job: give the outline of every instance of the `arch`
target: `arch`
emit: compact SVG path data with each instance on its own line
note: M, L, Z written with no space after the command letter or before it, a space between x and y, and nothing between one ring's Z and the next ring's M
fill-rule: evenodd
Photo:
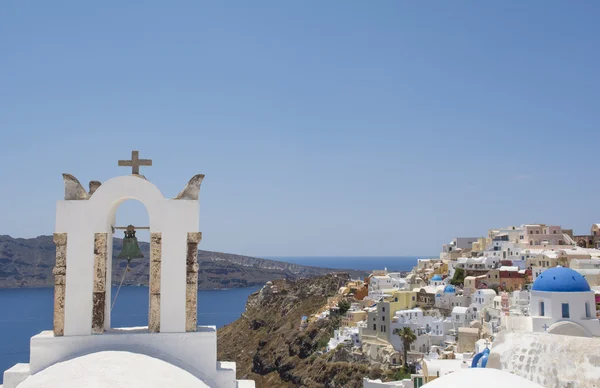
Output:
M94 193L88 201L91 206L97 209L105 209L104 214L98 213L95 220L93 220L96 232L105 232L114 220L118 208L124 202L131 199L139 201L145 208L148 214L150 230L161 231L162 227L160 220L162 215L165 199L161 192L155 185L143 178L134 176L121 176L110 179L100 186Z
M580 325L574 322L570 321L558 321L549 327L547 332L553 334L565 335L581 337L592 337L592 334L587 329Z

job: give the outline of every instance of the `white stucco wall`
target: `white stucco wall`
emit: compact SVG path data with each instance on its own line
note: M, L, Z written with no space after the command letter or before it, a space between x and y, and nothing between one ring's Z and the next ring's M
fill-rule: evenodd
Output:
M553 292L531 291L531 297L530 312L532 320L533 331L542 332L546 330L544 326L549 327L558 322L566 321L570 321L582 326L592 335L596 336L600 336L600 323L596 316L595 296L593 291L583 292ZM569 303L569 318L562 318L562 303ZM544 316L540 316L540 302L544 301ZM590 316L586 318L585 307L587 302Z
M154 184L142 178L134 176L121 176L109 180L101 185L89 200L58 200L55 233L67 233L67 261L64 336L91 334L94 250L94 233L109 233L109 247L112 240L111 225L114 221L119 205L129 199L138 200L145 206L149 214L150 232L162 232L160 332L185 332L186 266L187 232L199 232L199 202L195 200L180 200L166 199ZM107 285L110 284L110 273L107 267ZM107 293L107 308L111 302L110 293ZM108 313L105 320L106 325L111 321Z
M147 355L167 362L187 371L205 382L212 387L235 387L236 383L235 363L218 363L216 358L217 350L217 341L216 328L212 326L199 326L196 332L180 333L147 333L146 327L139 330L118 330L100 335L72 336L55 337L51 331L45 331L31 338L30 371L33 375L56 363L84 355L104 351L127 351Z
M579 388L600 387L600 369L597 364L600 359L600 338L586 338L544 333L509 331L500 331L494 340L486 368L494 368L513 373L546 387L566 387Z
M412 388L413 386L411 379L406 379L399 381L383 382L379 379L371 380L367 378L363 378L363 388L389 388L393 387L400 388Z

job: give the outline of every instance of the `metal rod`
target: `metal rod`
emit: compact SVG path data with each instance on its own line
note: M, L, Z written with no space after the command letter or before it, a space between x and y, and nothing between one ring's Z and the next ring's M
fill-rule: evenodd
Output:
M135 230L150 230L150 227L134 227ZM128 228L126 227L113 227L113 229L118 230L125 230Z

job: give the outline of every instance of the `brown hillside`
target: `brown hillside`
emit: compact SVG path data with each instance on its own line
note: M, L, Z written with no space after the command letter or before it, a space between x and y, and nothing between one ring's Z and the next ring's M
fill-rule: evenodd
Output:
M327 303L327 297L335 295L338 289L348 278L348 274L332 274L321 277L286 282L286 286L276 283L280 291L274 294L262 290L253 294L248 298L247 309L240 319L218 330L218 359L237 362L237 379L253 379L259 387L362 387L362 377L380 378L382 374L381 369L371 367L362 356L352 354L348 349L344 348L328 353L321 352L325 347L334 330L339 327L341 318L335 314L328 318L312 322L303 331L300 326L302 316L309 316L318 312Z

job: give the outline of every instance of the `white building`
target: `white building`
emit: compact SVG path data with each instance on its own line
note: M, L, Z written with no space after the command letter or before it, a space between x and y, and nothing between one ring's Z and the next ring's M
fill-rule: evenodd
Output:
M341 344L346 344L353 347L361 347L361 341L358 327L342 327L339 329L334 331L334 335L329 341L327 347L328 352L336 348Z
M532 327L534 332L543 332L579 336L600 336L600 323L596 315L595 295L584 277L573 269L562 267L556 267L544 271L534 283L531 292L531 299L530 312L532 320Z
M444 287L442 292L439 288L435 294L435 299L434 306L438 308L450 310L457 306L461 306L468 307L471 302L470 296L463 293L459 293L454 286L449 284Z
M579 273L584 276L590 286L594 287L600 285L600 259L595 258L587 260L581 259L573 259L570 264L570 267Z
M481 317L480 315L484 308L493 305L494 298L497 296L496 292L492 289L479 289L472 295L471 302L470 306L474 314L476 314L476 319L480 319Z
M455 267L457 268L461 268L465 270L482 271L490 270L495 268L499 265L500 261L500 257L488 256L480 256L482 257L471 258L458 258Z
M510 314L523 315L529 315L529 310L531 293L527 290L514 290L510 295Z
M463 327L469 327L470 323L477 317L473 310L469 307L454 307L450 316L452 321L456 328Z
M375 276L371 276L368 291L368 295L370 299L375 300L381 299L385 295L391 295L394 291L406 289L407 284L406 280L400 277L400 273L388 273L390 274Z
M410 327L417 337L416 341L412 343L409 351L413 352L428 353L431 345L442 345L444 341L446 333L446 326L442 318L424 314L423 310L416 308L414 309L397 311L392 319L390 329L392 334L404 327ZM389 338L395 350L402 351L403 345L400 337L394 334Z

